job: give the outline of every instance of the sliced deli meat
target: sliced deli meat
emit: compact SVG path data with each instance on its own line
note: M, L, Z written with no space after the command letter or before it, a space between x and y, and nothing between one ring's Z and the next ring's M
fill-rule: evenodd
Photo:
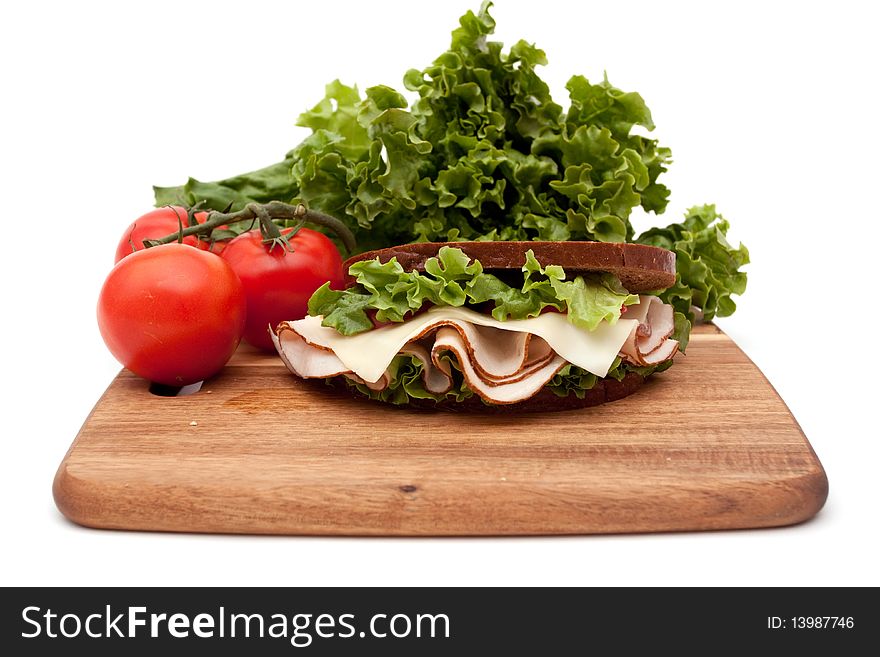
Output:
M677 353L679 344L676 340L665 340L659 347L646 354L637 354L634 356L623 355L625 360L634 364L644 366L655 365L670 359Z
M530 319L501 321L466 308L437 306L403 323L390 325L350 336L344 336L332 328L321 326L321 316L311 316L292 322L282 323L278 330L293 330L310 344L333 351L348 368L366 381L375 382L387 368L393 358L409 342L420 338L442 326L452 326L464 333L472 328L463 325L488 326L508 331L536 335L544 339L555 352L570 362L601 377L606 375L627 338L638 325L636 320L620 319L614 324L601 323L594 331L586 331L571 324L564 314L551 312Z
M626 361L639 366L654 365L673 357L678 349L678 341L669 339L674 330L674 312L672 306L664 303L657 297L640 295L640 304L628 306L625 316L630 320L637 320L638 327L629 335L621 350L621 355Z
M514 331L507 331L489 326L481 326L466 322L457 322L457 326L466 342L468 352L473 358L473 365L485 376L491 378L502 378L518 372L526 363L528 343L531 335L527 333Z
M283 361L292 372L303 378L326 378L351 372L332 350L315 346L305 341L301 335L294 330L287 330L286 323L281 324L276 332L271 332L271 337L278 352Z
M446 351L454 353L459 363L467 385L485 400L497 404L507 404L526 400L536 394L566 363L565 359L557 355L544 364L521 377L513 375L509 381L502 380L489 383L477 372L472 363L462 335L457 331L448 327L442 327L437 332L433 349L434 362L437 363L441 354Z
M415 357L423 366L422 376L426 390L442 396L454 386L452 360L468 387L489 403L504 404L524 401L540 391L567 362L603 378L617 357L640 366L660 363L672 357L678 349L678 342L669 338L674 328L672 308L655 297L642 295L638 304L627 307L626 317L613 324L603 323L592 332L572 325L563 313L549 312L530 319L499 321L466 308L435 307L405 322L386 326L355 335L345 336L321 324L322 317L314 316L280 324L272 336L277 349L289 370L304 378L324 378L342 375L375 391L384 390L392 381L389 367L393 359L400 354Z
M347 371L343 376L357 383L366 385L370 390L377 391L384 390L389 384L390 380L388 374L386 373L375 382L366 382L355 374Z
M537 336L526 334L527 338L526 347L527 351L525 361L520 369L505 376L493 376L480 372L481 378L489 385L495 385L504 384L520 380L528 376L545 365L556 356L554 352L546 341ZM479 363L474 361L475 368L479 371Z

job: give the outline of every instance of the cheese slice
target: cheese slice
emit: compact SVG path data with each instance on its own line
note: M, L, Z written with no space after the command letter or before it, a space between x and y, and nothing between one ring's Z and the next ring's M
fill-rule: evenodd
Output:
M469 324L532 334L543 338L558 355L573 364L600 377L604 377L627 339L637 326L638 320L620 319L614 325L603 322L593 332L572 325L564 314L549 312L530 319L501 321L465 308L437 306L405 322L386 326L351 336L344 336L332 328L321 326L322 316L310 316L288 323L306 342L332 351L346 367L365 381L373 383L380 379L393 358L409 342L440 326Z

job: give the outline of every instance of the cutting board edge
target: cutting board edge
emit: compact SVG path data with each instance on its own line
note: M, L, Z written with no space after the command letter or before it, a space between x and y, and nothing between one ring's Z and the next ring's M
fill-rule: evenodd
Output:
M136 490L126 497L126 484L102 484L70 474L66 458L60 466L53 482L53 495L59 511L72 523L94 529L205 534L301 536L402 537L426 537L558 536L694 532L781 527L802 524L817 515L827 501L828 481L820 462L816 459L811 470L795 474L788 478L768 480L765 487L774 492L774 503L759 519L749 513L735 513L741 504L753 501L754 489L750 487L746 493L735 480L727 487L714 486L701 492L706 495L724 500L722 507L726 510L719 516L696 515L671 521L659 508L658 521L639 523L622 513L627 519L616 525L600 513L594 518L568 520L552 527L541 517L528 512L520 515L538 519L530 523L521 521L505 526L496 526L486 523L478 528L462 529L468 525L459 518L444 513L445 521L429 513L416 516L421 524L415 526L342 522L337 525L329 525L317 518L298 525L268 524L257 519L251 524L226 517L200 513L201 522L182 524L173 522L179 515L172 513L161 515L164 522L157 522L149 517L113 513L113 506L138 505ZM463 494L461 504L473 503L473 498ZM401 510L397 519L406 521L406 514ZM572 507L574 517L584 510ZM322 514L333 515L334 509L325 509ZM114 521L114 515L121 516L123 520ZM310 513L306 508L299 513Z

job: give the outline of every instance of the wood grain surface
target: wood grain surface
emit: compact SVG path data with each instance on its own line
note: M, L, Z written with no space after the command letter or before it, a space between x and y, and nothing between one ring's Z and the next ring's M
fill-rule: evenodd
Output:
M820 511L827 494L827 481L822 467L794 418L762 374L727 336L711 325L696 329L686 356L678 355L674 368L648 381L639 392L622 400L589 409L549 413L479 415L407 410L353 398L320 383L300 381L289 374L278 358L242 348L220 376L207 382L199 393L168 399L150 394L146 383L127 372L120 373L92 411L59 468L54 483L55 500L62 513L76 523L99 528L226 533L386 535L500 535L647 532L780 526L804 521Z

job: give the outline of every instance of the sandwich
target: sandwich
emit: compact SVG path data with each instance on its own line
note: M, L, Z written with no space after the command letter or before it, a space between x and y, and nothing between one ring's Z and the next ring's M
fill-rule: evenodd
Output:
M656 296L676 283L675 253L662 247L631 243L511 241L414 243L361 253L345 262L348 278L345 290L334 290L327 283L312 295L305 318L280 323L271 332L276 349L291 373L303 379L321 379L371 399L409 407L471 410L559 410L585 407L619 399L636 391L646 378L671 366L680 345L677 333L680 329L673 307Z

